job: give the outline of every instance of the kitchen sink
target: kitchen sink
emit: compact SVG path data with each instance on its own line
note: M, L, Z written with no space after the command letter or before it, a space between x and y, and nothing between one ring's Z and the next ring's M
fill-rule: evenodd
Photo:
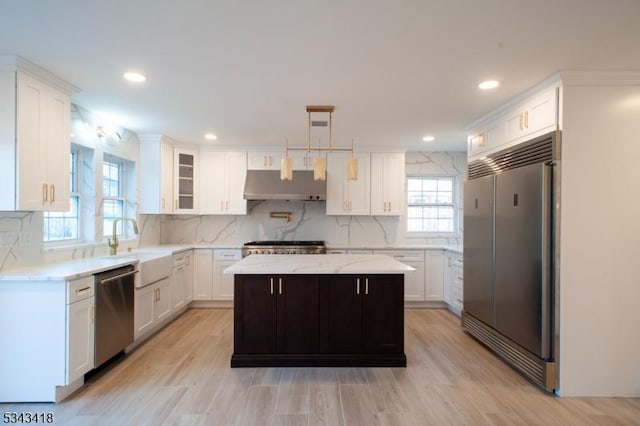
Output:
M138 256L139 262L138 266L140 278L136 280L135 285L138 288L144 287L164 278L171 276L173 265L173 258L171 254L148 253Z
M173 259L172 254L165 252L160 252L156 250L135 250L130 252L124 252L114 255L101 256L100 259L127 260L137 261L138 265L139 277L136 277L135 284L135 288L141 288L158 281L171 275L173 266Z

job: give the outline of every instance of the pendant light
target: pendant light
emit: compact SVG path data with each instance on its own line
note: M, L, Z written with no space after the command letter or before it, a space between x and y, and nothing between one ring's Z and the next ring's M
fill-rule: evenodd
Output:
M350 158L347 162L347 180L349 180L353 181L358 180L358 159L353 157L353 138L352 140L351 152L351 156Z
M281 160L281 169L280 180L287 180L291 181L293 177L293 160L288 155L288 138L286 141L286 145L284 157Z
M293 176L293 161L288 155L288 150L306 151L308 156L313 151L311 147L311 127L328 127L328 134L329 144L328 148L322 148L320 139L319 139L317 151L318 154L313 163L314 180L326 180L326 170L327 164L326 153L335 151L338 152L351 152L351 157L347 163L347 180L358 180L358 160L353 157L353 140L350 148L333 148L332 141L332 114L335 108L333 105L309 105L305 108L308 114L308 139L306 148L288 148L288 139L285 148L285 155L281 162L281 180L292 180ZM311 113L324 113L329 115L328 121L311 121ZM325 156L321 155L325 152Z
M322 181L326 180L326 159L322 157L321 150L321 141L319 138L318 143L318 149L317 156L314 160L314 180L318 181Z
M323 181L326 180L326 159L321 156L319 156L315 158L314 163L314 180L319 180Z

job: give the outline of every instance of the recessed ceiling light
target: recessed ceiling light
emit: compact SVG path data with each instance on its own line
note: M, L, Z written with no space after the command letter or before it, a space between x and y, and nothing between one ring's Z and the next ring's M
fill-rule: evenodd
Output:
M146 77L142 74L134 72L127 72L122 76L127 80L131 82L140 83L141 83L146 81Z
M488 80L481 82L478 86L479 88L483 90L489 90L494 89L498 87L500 83L496 80Z
M421 139L425 142L430 142L435 140L435 137L431 135L426 135Z
M216 140L217 138L217 136L215 134L211 133L207 133L203 136L208 140Z

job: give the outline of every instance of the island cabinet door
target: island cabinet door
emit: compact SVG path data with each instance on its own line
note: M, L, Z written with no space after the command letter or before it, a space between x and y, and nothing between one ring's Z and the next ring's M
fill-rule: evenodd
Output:
M362 277L355 275L332 275L321 277L320 310L320 353L329 353L354 354L362 352L362 330L361 326L362 308L361 293L364 291Z
M318 330L319 280L317 275L283 275L276 277L277 291L277 352L293 354L318 353L319 347Z
M364 353L403 353L404 347L404 312L403 308L404 286L404 277L400 274L363 275L364 285L364 291L361 287L362 301L362 344Z
M277 318L277 298L276 293L277 277L265 275L235 275L234 302L234 352L239 353L275 353L277 346L277 330L276 326Z

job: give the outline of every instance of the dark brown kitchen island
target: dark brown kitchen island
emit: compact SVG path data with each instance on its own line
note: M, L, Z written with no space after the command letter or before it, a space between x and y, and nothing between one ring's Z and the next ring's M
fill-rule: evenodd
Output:
M405 367L407 361L404 352L404 272L410 272L411 268L386 256L376 255L251 255L225 271L235 274L234 307L234 350L231 360L231 367L355 366L362 367ZM288 267L278 267L273 262L279 263L290 260ZM343 266L338 268L327 268L327 262ZM257 269L266 269L265 273L247 273ZM325 261L312 265L304 262L318 262Z

